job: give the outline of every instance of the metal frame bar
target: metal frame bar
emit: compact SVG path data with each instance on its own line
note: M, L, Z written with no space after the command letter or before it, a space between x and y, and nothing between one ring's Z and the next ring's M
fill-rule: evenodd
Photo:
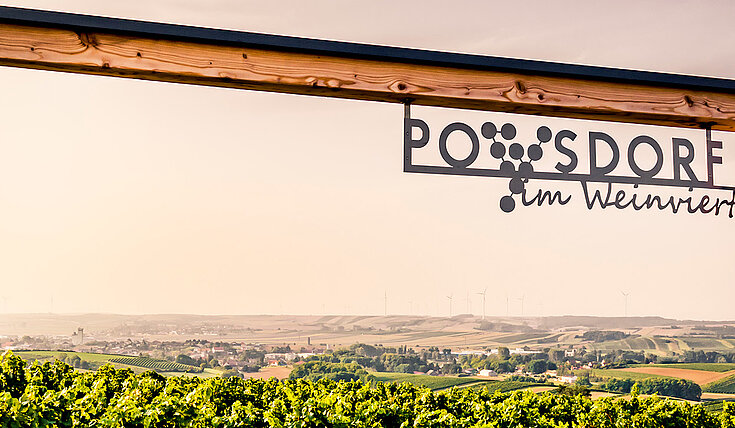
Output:
M133 20L59 12L0 6L0 23L65 28L78 31L95 31L171 40L181 40L212 44L237 46L291 52L296 52L403 63L506 72L646 85L672 87L694 90L735 93L735 80L729 79L615 68L479 55L325 40L208 28Z

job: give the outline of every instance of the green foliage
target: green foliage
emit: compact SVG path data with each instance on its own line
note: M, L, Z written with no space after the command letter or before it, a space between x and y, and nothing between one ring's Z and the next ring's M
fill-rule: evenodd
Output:
M683 379L665 378L651 378L636 382L632 379L623 379L611 378L601 385L602 389L613 392L630 393L637 384L639 394L655 394L692 400L699 400L701 397L702 389L695 383L691 381Z
M599 386L604 390L612 392L629 393L635 383L635 381L629 378L622 379L618 378L610 378L604 383Z
M591 392L586 386L578 384L572 385L561 385L554 391L558 394L566 395L571 396L580 396L589 397L591 396Z
M2 372L0 376L0 390L9 393L12 397L17 398L21 396L27 385L27 381L25 367L25 363L21 358L14 355L10 351L6 351L3 355L0 365Z
M660 379L645 379L639 383L641 394L658 394L668 396L681 398L698 401L701 397L702 391L700 386L690 380L680 379L673 379L664 378Z
M498 392L503 392L501 393L525 389L534 386L538 386L539 384L535 382L527 382L512 380L506 380L502 381L495 381L489 382L485 384L484 389L491 393Z
M470 377L439 376L419 375L382 372L384 373L374 373L375 381L402 383L406 382L416 386L421 386L426 387L432 390L440 390L462 385L484 385L489 382Z
M591 381L590 380L590 376L589 372L585 372L578 376L575 382L575 384L580 386L587 387L591 387L592 385Z
M321 379L327 379L335 381L350 381L361 380L368 383L375 378L370 374L357 363L334 363L322 361L309 361L302 364L296 365L289 375L289 379L306 379L315 381Z
M535 378L531 376L527 376L514 374L506 378L507 381L512 381L529 383L536 384L543 383L543 381L539 381Z
M587 331L581 336L582 340L596 342L600 342L620 340L624 339L630 336L630 335L620 331L614 331L597 330L593 331Z
M228 370L226 370L222 372L220 376L223 378L236 377L238 377L243 378L244 376L239 371L232 369Z
M182 354L179 354L176 358L176 363L193 366L198 366L197 361L190 357L190 356Z
M440 370L438 365L427 361L428 354L419 355L410 350L405 347L391 348L377 347L365 344L353 344L349 348L339 349L330 354L322 355L317 355L309 357L306 361L322 361L334 363L356 363L365 368L370 368L380 372L386 371L390 372L409 373L416 371L426 372L430 370ZM438 348L436 352L438 358Z
M536 359L538 360L533 360L528 363L527 366L527 371L528 371L534 374L539 374L544 373L547 369L548 364L546 360Z
M494 393L485 388L455 388L438 392L408 384L378 383L371 385L359 381L337 382L323 379L316 382L302 379L284 381L231 378L164 377L151 371L136 376L130 369L119 369L106 365L93 372L78 373L63 363L33 364L29 367L19 358L7 353L0 364L0 427L65 428L95 427L99 428L238 427L301 427L358 427L527 427L546 428L579 427L613 428L622 427L678 427L735 428L735 407L725 402L719 415L708 412L701 406L653 397L644 399L616 400L606 398L594 401L584 396L530 392Z

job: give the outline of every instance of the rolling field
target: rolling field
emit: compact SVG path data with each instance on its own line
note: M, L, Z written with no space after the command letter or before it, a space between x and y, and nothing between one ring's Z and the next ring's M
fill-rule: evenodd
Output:
M110 358L120 357L119 355L105 354L100 354L68 351L70 352L60 351L14 351L14 353L28 361L33 360L45 361L58 359L61 360L68 356L68 357L75 356L79 356L81 360L90 362L103 364L109 362Z
M676 369L685 369L705 371L722 373L735 370L735 363L673 363L671 364L642 364L630 365L630 367L662 367Z
M540 385L536 383L513 381L504 381L480 379L473 377L461 377L438 376L418 375L399 373L373 372L377 381L388 382L405 382L420 386L424 386L434 391L439 391L453 387L479 389L486 388L491 392L499 391L504 392L530 388L542 388L537 392L554 388L553 386L545 385Z
M726 341L713 337L684 337L680 339L686 343L689 348L697 350L715 350L723 348L723 343L729 343Z
M735 374L733 371L727 372L722 372L698 370L690 369L665 367L652 367L647 366L643 367L634 367L623 369L609 370L624 373L632 373L641 374L645 376L650 375L661 377L671 377L689 380L700 385L700 386L726 378L730 375Z
M673 377L655 374L635 372L630 369L592 369L590 370L576 370L574 375L579 375L583 373L590 373L591 376L595 376L603 378L613 378L624 379L628 378L635 381L642 380L649 378L658 378Z
M725 350L729 351L733 349L733 340L729 339L720 339L713 337L681 337L659 336L641 336L617 340L584 344L588 349L592 350L609 351L617 349L636 351L649 351L661 355L673 352L678 352L690 350L705 350L703 351Z
M513 334L509 334L501 337L495 338L496 342L507 344L518 343L522 343L532 341L549 336L549 333L515 333Z
M619 349L626 350L662 350L657 347L657 343L650 338L642 337L636 337L634 338L625 338L627 339L609 341L596 343L591 343L586 345L588 348L593 350L608 351Z
M276 378L280 380L288 378L292 369L288 367L262 367L258 372L244 373L243 372L244 378L263 379ZM210 369L204 369L207 370L212 370Z
M57 360L63 360L77 355L81 361L86 361L92 365L89 369L95 369L100 366L106 364L111 364L117 368L129 368L138 373L148 370L154 370L159 372L164 375L180 375L184 373L191 373L200 369L196 367L166 361L143 357L136 357L108 354L87 353L83 352L63 351L16 351L15 354L28 361L36 361L43 362ZM200 373L205 377L213 377L212 369L209 373Z
M405 382L420 386L424 386L430 389L435 390L445 389L450 387L478 383L486 383L489 381L483 381L476 378L468 377L431 376L427 375L418 375L403 373L377 372L372 373L376 378L376 380L386 382L394 382L401 383Z
M716 393L722 393L735 394L735 373L731 375L714 382L708 384L703 387L703 391L707 392Z
M107 360L112 363L117 363L140 367L156 371L171 372L197 372L201 371L198 367L161 360L145 357L117 356Z
M485 387L491 392L499 391L502 392L507 392L524 389L531 388L531 389L540 388L540 390L534 392L540 392L548 390L548 386L539 386L538 384L525 382L513 381L496 381L492 382L489 382L484 385L478 387ZM472 387L476 387L475 385L472 385Z

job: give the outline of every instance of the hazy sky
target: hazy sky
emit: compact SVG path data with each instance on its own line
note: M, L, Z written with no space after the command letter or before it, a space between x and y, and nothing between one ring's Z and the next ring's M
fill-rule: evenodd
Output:
M507 193L507 180L402 173L402 106L2 68L0 72L0 311L247 314L383 313L383 295L387 291L389 313L448 314L448 295L454 295L454 312L482 313L477 292L488 286L487 314L520 315L523 296L525 315L623 315L623 291L630 293L629 314L706 319L735 319L733 244L735 220L722 216L600 210L588 211L581 202L580 184L530 183L531 188L559 188L575 196L569 206L519 207L510 215L499 210L498 199ZM735 2L612 1L608 2L334 1L241 1L219 0L72 1L28 0L1 4L280 34L735 78ZM423 108L414 113L432 120L432 129L453 120L513 122L526 134L535 126L604 131L624 139L645 133L664 140L683 135L701 144L705 133L698 131ZM718 173L735 185L735 134L718 132L714 137L725 142L725 166ZM661 196L686 194L663 188Z

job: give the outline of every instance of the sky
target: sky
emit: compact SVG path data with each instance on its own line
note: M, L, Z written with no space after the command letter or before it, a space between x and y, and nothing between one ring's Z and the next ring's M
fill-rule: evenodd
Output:
M482 313L480 291L487 288L487 315L624 315L624 293L629 293L628 315L655 315L684 319L735 320L734 220L725 216L674 214L670 212L586 209L578 183L529 182L529 189L557 189L575 196L568 206L519 207L509 215L498 209L499 198L508 193L507 180L403 173L402 105L201 87L0 67L0 289L0 312L266 314L379 314L387 313L446 316L451 295L453 313ZM266 33L678 73L735 78L734 30L735 2L614 1L404 2L173 0L120 1L98 0L3 0L0 4ZM642 133L664 142L677 135L702 145L704 131L416 107L412 115L426 119L435 134L448 122L515 124L527 143L538 127L607 132L623 143ZM726 145L718 175L735 185L735 134L713 132ZM686 191L663 189L656 194L686 196ZM701 157L693 165L701 172Z

